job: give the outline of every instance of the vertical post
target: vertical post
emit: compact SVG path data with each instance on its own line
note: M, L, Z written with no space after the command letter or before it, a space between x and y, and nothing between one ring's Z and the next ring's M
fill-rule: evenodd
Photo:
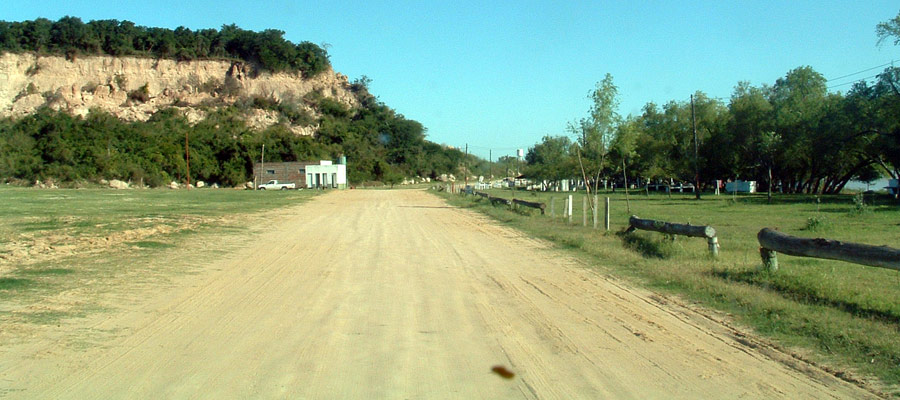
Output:
M623 171L624 187L627 213L631 214L630 208L630 204L628 196L628 183L627 179L626 166L625 158L624 156L622 160L623 166Z
M468 167L468 146L467 142L465 147L466 149L464 175L465 173L465 179L464 179L466 187L468 186L468 172L469 174Z
M694 163L695 171L694 184L694 188L695 196L697 200L701 199L699 184L699 172L698 149L698 141L697 136L695 115L694 110L694 106L693 95L691 95L692 126L693 131L694 149L694 154L695 158Z
M573 197L570 193L570 195L568 195L568 203L567 207L568 223L572 225L573 201Z
M491 182L491 186L492 186L493 174L493 168L492 153L492 149L489 149L489 163L490 175L489 182Z
M608 231L610 230L610 198L606 196L605 201L605 230Z
M598 219L599 212L598 205L598 196L594 194L593 201L593 229L597 230L598 224Z
M556 199L555 197L551 197L550 202L551 205L550 210L550 214L551 218L555 218L555 203Z
M187 186L186 184L187 189L190 189L191 182L190 175L189 153L188 142L188 131L186 131L185 134L185 152L187 171Z
M717 238L718 237L714 236L710 238L708 238L708 243L710 254L714 257L718 257L718 251L719 247L718 243Z
M260 181L262 181L262 177L263 177L265 172L264 161L265 144L263 142L262 146L261 157L261 162ZM264 182L259 182L262 183Z
M762 260L764 268L769 272L776 272L778 268L777 257L777 253L773 250L768 249L764 248L760 248L760 253Z
M586 227L587 225L587 219L588 199L586 195L585 197L583 197L582 207L583 221L583 226Z

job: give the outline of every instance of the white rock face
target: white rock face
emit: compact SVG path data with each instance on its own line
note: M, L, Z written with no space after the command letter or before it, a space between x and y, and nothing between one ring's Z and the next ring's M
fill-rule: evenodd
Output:
M0 116L17 118L28 115L44 105L76 115L87 115L91 109L100 109L126 121L147 121L157 110L175 105L193 123L203 119L206 114L198 107L201 103L214 100L232 104L237 98L227 97L218 98L204 87L222 86L227 76L235 77L241 88L240 97L262 96L280 100L291 99L298 101L310 92L319 91L322 95L352 107L358 106L358 101L350 90L347 77L329 69L310 79L304 79L297 73L254 73L248 65L227 61L180 61L132 57L88 56L69 61L63 57L5 53L0 56ZM263 129L279 122L273 111L253 110L244 117L252 128ZM145 103L129 100L128 93L140 88L147 84L150 99ZM318 126L289 126L297 135L314 135ZM307 111L314 111L306 105Z
M202 188L207 186L204 181L197 181L196 183L196 187L198 188Z
M178 189L180 186L177 182L173 181L167 186L171 189Z
M109 187L115 189L128 189L130 185L126 182L119 180L111 180L109 183Z

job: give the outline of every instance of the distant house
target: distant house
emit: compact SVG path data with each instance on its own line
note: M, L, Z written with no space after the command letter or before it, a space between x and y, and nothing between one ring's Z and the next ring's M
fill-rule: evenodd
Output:
M254 163L253 169L254 179L257 185L272 180L295 183L298 188L332 188L343 189L347 188L346 158L342 157L338 164L328 160L312 161L258 163Z

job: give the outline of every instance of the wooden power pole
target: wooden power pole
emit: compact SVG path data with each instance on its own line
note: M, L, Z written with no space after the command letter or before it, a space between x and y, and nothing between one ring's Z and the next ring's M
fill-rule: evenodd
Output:
M693 133L694 149L694 165L695 169L694 186L695 197L699 200L701 198L699 182L699 172L698 149L698 142L695 116L693 95L691 95L692 126Z
M186 130L185 135L185 153L187 172L187 186L186 184L187 189L190 189L191 183L190 175L189 152L189 144L188 133Z

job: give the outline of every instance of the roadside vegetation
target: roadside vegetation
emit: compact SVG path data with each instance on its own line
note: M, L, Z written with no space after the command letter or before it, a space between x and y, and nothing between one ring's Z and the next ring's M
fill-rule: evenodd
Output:
M185 259L216 257L236 249L227 239L237 234L252 235L254 222L271 215L272 210L306 201L316 195L317 191L253 191L214 189L180 190L111 190L107 189L39 190L6 186L0 188L0 256L0 321L6 334L15 335L39 325L57 324L62 320L102 311L102 297L120 287L130 290L149 282L164 283L180 275L196 272Z
M889 66L882 71L873 83L863 79L848 86L836 85L810 66L799 66L769 85L753 86L747 82L737 82L730 99L713 98L699 91L689 97L660 104L647 103L639 115L618 115L618 89L609 73L588 94L590 105L587 116L567 124L568 135L547 135L527 152L525 174L536 181L583 180L592 192L605 181L615 181L622 187L626 181L643 186L648 182L656 184L691 183L709 191L716 180L756 181L760 190L782 193L837 194L852 180L873 181L883 176L900 179L900 68ZM900 45L900 20L899 16L875 26L879 44L887 41Z
M125 122L99 110L93 110L86 118L43 107L33 114L20 119L0 118L0 181L30 184L36 180L57 182L71 187L83 182L117 179L152 187L163 186L172 181L184 182L188 173L184 141L189 140L191 179L237 187L252 179L253 163L260 160L263 144L266 162L336 159L342 155L348 156L348 179L355 184L374 181L395 184L410 176L435 177L454 172L465 156L461 151L427 141L424 128L419 122L407 119L373 97L363 85L355 91L363 106L354 110L314 92L302 99L277 101L265 98L242 98L232 104L211 104L205 119L193 124L175 107L160 110L146 122ZM241 116L253 109L276 110L285 122L259 131L248 126ZM316 137L295 135L286 122L320 126ZM301 102L315 109L322 115L315 120L300 107Z
M569 251L600 272L622 277L654 289L675 294L726 313L735 321L773 340L797 356L839 368L836 374L848 379L880 378L881 389L894 395L900 394L900 272L835 261L779 255L780 266L778 272L768 273L762 267L756 235L762 227L775 227L789 235L824 238L900 248L900 203L884 195L851 196L847 195L801 195L779 196L769 205L765 195L708 195L698 202L689 194L666 195L654 193L629 196L630 213L623 192L601 193L601 211L604 197L611 197L611 230L604 232L601 213L599 230L591 229L591 215L588 209L588 227L582 227L582 200L585 192L574 193L574 221L571 225L561 216L566 193L538 193L495 189L487 192L494 196L547 203L547 216L531 209L511 211L505 206L493 206L485 199L474 196L445 195L452 204L478 211ZM671 222L713 226L717 231L721 247L719 259L710 258L705 240L685 237L672 238L659 233L640 231L625 235L629 215ZM555 198L555 217L550 216L551 198Z

